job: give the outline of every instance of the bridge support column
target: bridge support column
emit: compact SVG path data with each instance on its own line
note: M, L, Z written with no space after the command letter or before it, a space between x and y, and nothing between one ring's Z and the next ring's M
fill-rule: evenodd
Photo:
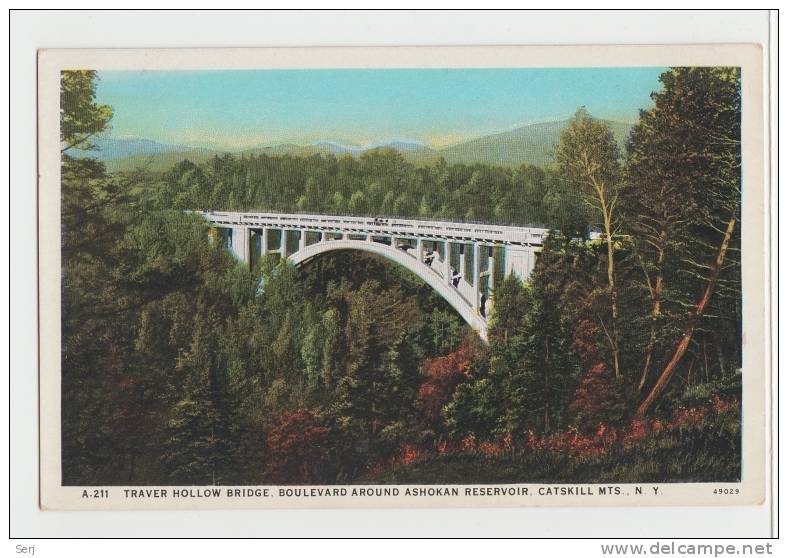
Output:
M447 283L451 284L452 279L451 266L451 244L448 240L444 242L444 257L443 261L444 279Z
M528 261L527 276L529 277L535 267L536 261L536 253L533 249L529 249L528 254Z
M300 230L299 233L300 234L299 239L299 250L302 250L306 248L306 234L307 234L305 230Z
M423 241L420 237L418 238L417 239L417 244L416 255L417 259L420 263L424 261L423 248Z
M522 281L526 281L529 277L534 265L534 251L532 247L510 246L506 246L505 269L505 276L513 273Z
M467 246L465 243L459 243L459 255L458 270L457 270L461 277L461 280L467 280L466 272Z
M261 259L265 257L268 253L268 230L264 228L260 229L259 255Z
M287 259L287 229L280 229L280 255L282 259Z
M494 289L495 262L494 253L494 246L488 246L488 270L489 274L488 279L488 290L489 292L488 297L492 296Z
M250 263L250 244L249 240L250 230L246 226L231 227L231 248L236 257L248 264Z
M481 282L480 271L480 253L479 246L474 244L473 265L473 281L474 299L473 304L475 313L480 313L481 304L480 287Z

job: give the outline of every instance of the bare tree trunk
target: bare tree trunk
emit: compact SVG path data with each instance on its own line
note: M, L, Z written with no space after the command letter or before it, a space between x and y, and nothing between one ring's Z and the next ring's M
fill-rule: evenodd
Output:
M611 301L612 333L611 338L614 374L617 379L620 373L619 358L619 352L617 326L618 315L617 292L615 280L614 251L612 235L612 220L610 215L605 211L604 221L606 234L608 257L608 266L607 270L609 287L611 295ZM604 200L602 200L603 204L603 212L605 209Z
M704 362L705 378L705 382L708 383L709 381L709 371L707 353L706 341L704 338L703 345L703 354Z
M729 221L716 258L711 268L706 287L700 300L690 313L687 325L672 357L664 369L653 388L638 408L635 416L643 417L655 400L662 392L673 375L684 355L692 338L695 328L710 299L727 251L736 221L735 215Z
M638 386L638 391L642 391L650 371L653 352L656 342L656 327L652 322L649 342L646 348L644 366Z
M649 343L646 348L644 367L638 387L638 391L641 391L645 385L650 371L653 353L656 343L656 322L661 312L661 294L663 287L663 277L661 273L656 277L652 295L652 306ZM661 250L658 260L658 264L661 270L661 265L664 259L664 250Z
M608 282L611 298L611 318L612 322L610 340L612 352L614 374L617 379L620 373L617 323L618 317L617 292L616 286L613 238L614 207L617 201L617 196L611 191L612 185L608 185L596 178L594 173L598 170L599 165L590 164L588 156L584 152L583 157L586 174L590 185L596 193L605 230L608 263L607 268Z

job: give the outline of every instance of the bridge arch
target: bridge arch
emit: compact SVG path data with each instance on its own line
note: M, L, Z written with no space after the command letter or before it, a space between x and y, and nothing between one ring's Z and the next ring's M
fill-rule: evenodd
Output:
M339 239L320 242L302 248L287 257L297 267L323 254L336 251L356 250L381 256L408 269L426 283L454 308L468 325L470 325L486 342L487 336L487 322L467 300L441 276L433 269L405 251L386 244L364 240Z
M249 212L199 211L210 224L213 238L220 239L237 258L249 263L255 258L274 253L298 266L324 253L342 250L356 250L379 255L404 267L414 273L450 304L471 327L486 341L488 307L494 294L496 262L506 276L512 274L524 281L528 278L548 231L544 228L397 218ZM294 249L287 239L294 240L289 233L298 234L298 248ZM274 233L273 242L269 237L269 232Z

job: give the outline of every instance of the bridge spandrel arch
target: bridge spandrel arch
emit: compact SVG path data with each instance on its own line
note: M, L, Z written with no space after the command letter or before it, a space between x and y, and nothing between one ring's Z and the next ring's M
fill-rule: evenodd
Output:
M404 251L385 244L363 240L342 239L319 242L308 246L288 256L288 258L295 266L299 266L323 254L336 251L356 250L379 255L404 267L416 275L433 289L457 311L463 319L467 323L485 340L487 335L487 326L486 322L463 296L446 282L446 280L429 267Z

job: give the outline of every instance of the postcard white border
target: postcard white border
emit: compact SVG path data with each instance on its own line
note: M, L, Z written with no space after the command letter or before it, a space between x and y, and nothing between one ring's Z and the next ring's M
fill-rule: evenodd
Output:
M758 504L764 502L767 459L767 370L770 336L767 294L771 292L767 279L769 224L766 209L769 190L766 171L763 56L760 45L598 46L360 47L234 49L94 50L41 50L39 54L39 237L48 241L39 245L40 307L48 310L40 313L40 408L41 472L41 507L47 509L231 509L277 507L310 508L320 507L587 506L696 505ZM266 498L238 500L229 498L139 499L83 499L81 487L60 487L60 296L59 93L59 74L61 69L80 68L111 70L171 69L358 68L564 67L663 66L726 65L742 67L744 200L742 208L743 352L743 477L741 483L659 483L660 496L633 500L631 495L583 498L530 496L513 498L479 497L420 498L394 497L356 498ZM722 497L712 494L714 488L739 488L740 495ZM119 492L140 487L91 487ZM539 485L522 485L536 491ZM636 485L622 485L627 491Z

